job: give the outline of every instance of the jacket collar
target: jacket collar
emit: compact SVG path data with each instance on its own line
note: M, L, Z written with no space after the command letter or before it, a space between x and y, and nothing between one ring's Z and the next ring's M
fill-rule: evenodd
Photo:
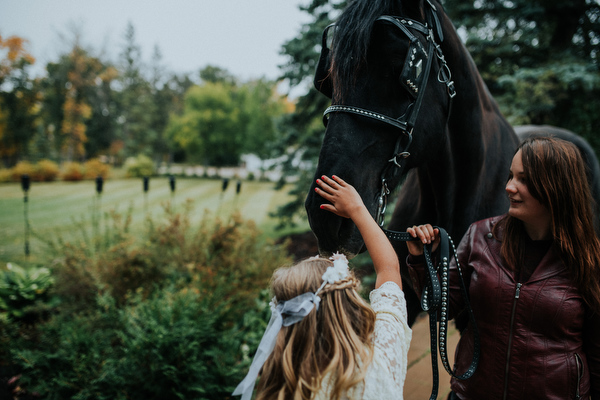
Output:
M568 274L568 270L556 252L553 246L551 246L531 275L527 282L532 282L547 279L553 276L565 273ZM497 264L504 273L508 275L511 280L516 282L514 271L508 267L508 266L501 257L501 242L494 237L490 237L494 226L502 217L497 217L489 220L485 228L489 231L485 233L489 251ZM503 234L502 228L498 231L501 238Z

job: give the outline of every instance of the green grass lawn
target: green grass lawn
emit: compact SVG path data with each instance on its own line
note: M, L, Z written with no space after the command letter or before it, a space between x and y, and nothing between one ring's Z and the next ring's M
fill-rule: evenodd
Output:
M106 221L107 212L114 210L125 216L131 207L132 229L141 229L147 214L157 219L164 215L163 206L170 202L176 210L182 209L185 202L190 198L194 208L192 222L202 218L206 210L216 217L226 218L237 210L245 219L254 220L261 231L270 236L277 236L284 233L275 230L278 221L268 216L279 206L289 201L288 188L274 191L274 184L267 182L242 182L240 194L236 194L236 181L230 181L227 191L222 192L222 180L200 179L177 179L175 193L171 193L168 178L152 178L149 183L149 191L144 194L142 179L110 179L105 181L102 195L97 196L94 181L70 182L32 183L28 196L28 212L31 231L30 240L30 256L25 258L25 205L23 192L19 183L0 185L0 265L9 262L44 262L45 245L39 238L71 237L81 234L80 224L92 232L94 218L100 221L96 226L101 230ZM308 223L300 221L300 225L296 230L308 230Z

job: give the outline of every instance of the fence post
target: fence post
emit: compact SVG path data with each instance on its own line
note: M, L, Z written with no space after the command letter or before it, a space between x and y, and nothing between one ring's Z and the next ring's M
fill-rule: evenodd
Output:
M30 255L29 238L29 234L30 226L28 218L28 191L30 187L30 178L28 174L22 174L21 177L21 183L22 189L24 193L24 209L25 231L25 248L24 246L25 255L28 256Z

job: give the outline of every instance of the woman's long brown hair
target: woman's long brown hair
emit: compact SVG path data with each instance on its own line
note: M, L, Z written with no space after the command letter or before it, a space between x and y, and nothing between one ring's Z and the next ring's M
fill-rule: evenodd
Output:
M363 380L373 355L372 337L375 323L375 313L354 289L359 282L352 276L345 280L327 285L319 294L321 301L318 311L314 310L300 322L287 327L283 327L278 336L274 350L263 367L260 380L257 387L257 400L291 399L308 400L320 389L323 377L330 373L333 378L331 398L338 399L347 390ZM289 268L283 268L276 271L272 281L273 293L279 301L284 301L306 292L315 292L322 283L322 276L328 266L332 265L331 261L324 259L309 259Z
M552 222L553 247L569 270L575 283L588 306L596 312L600 313L600 242L594 230L594 213L595 205L587 179L585 163L577 147L571 143L563 140L547 137L527 138L516 151L521 150L523 168L527 178L527 187L532 196L550 211ZM513 269L523 265L526 233L522 222L516 218L507 215L493 228L499 237L497 227L503 227L502 242L502 256Z

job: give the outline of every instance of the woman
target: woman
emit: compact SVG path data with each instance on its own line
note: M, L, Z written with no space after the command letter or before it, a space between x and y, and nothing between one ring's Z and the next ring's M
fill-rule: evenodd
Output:
M322 209L352 220L358 228L372 259L377 276L375 288L370 294L371 305L365 302L357 292L358 281L349 270L346 257L338 253L330 259L314 257L287 268L281 268L274 273L271 286L274 296L271 319L248 374L233 394L243 396L242 400L250 399L257 375L262 371L257 390L256 400L285 399L326 400L333 399L401 399L407 365L407 355L412 333L407 323L406 307L396 252L369 213L355 189L336 176L329 178L324 176L318 181L317 193L330 203L321 205Z
M471 378L463 381L452 378L450 399L600 399L600 243L594 232L592 204L584 163L577 148L569 142L550 138L529 138L520 145L513 159L506 188L511 205L506 215L473 223L458 246L458 259L464 275L481 340L481 359L477 370ZM413 236L422 240L408 243L409 251L408 261L415 284L423 281L422 243L439 242L438 232L428 224L406 229ZM473 346L473 328L469 325L462 335L455 352L455 366L460 374L465 371L471 361ZM456 316L464 308L455 262L450 269L450 317Z

